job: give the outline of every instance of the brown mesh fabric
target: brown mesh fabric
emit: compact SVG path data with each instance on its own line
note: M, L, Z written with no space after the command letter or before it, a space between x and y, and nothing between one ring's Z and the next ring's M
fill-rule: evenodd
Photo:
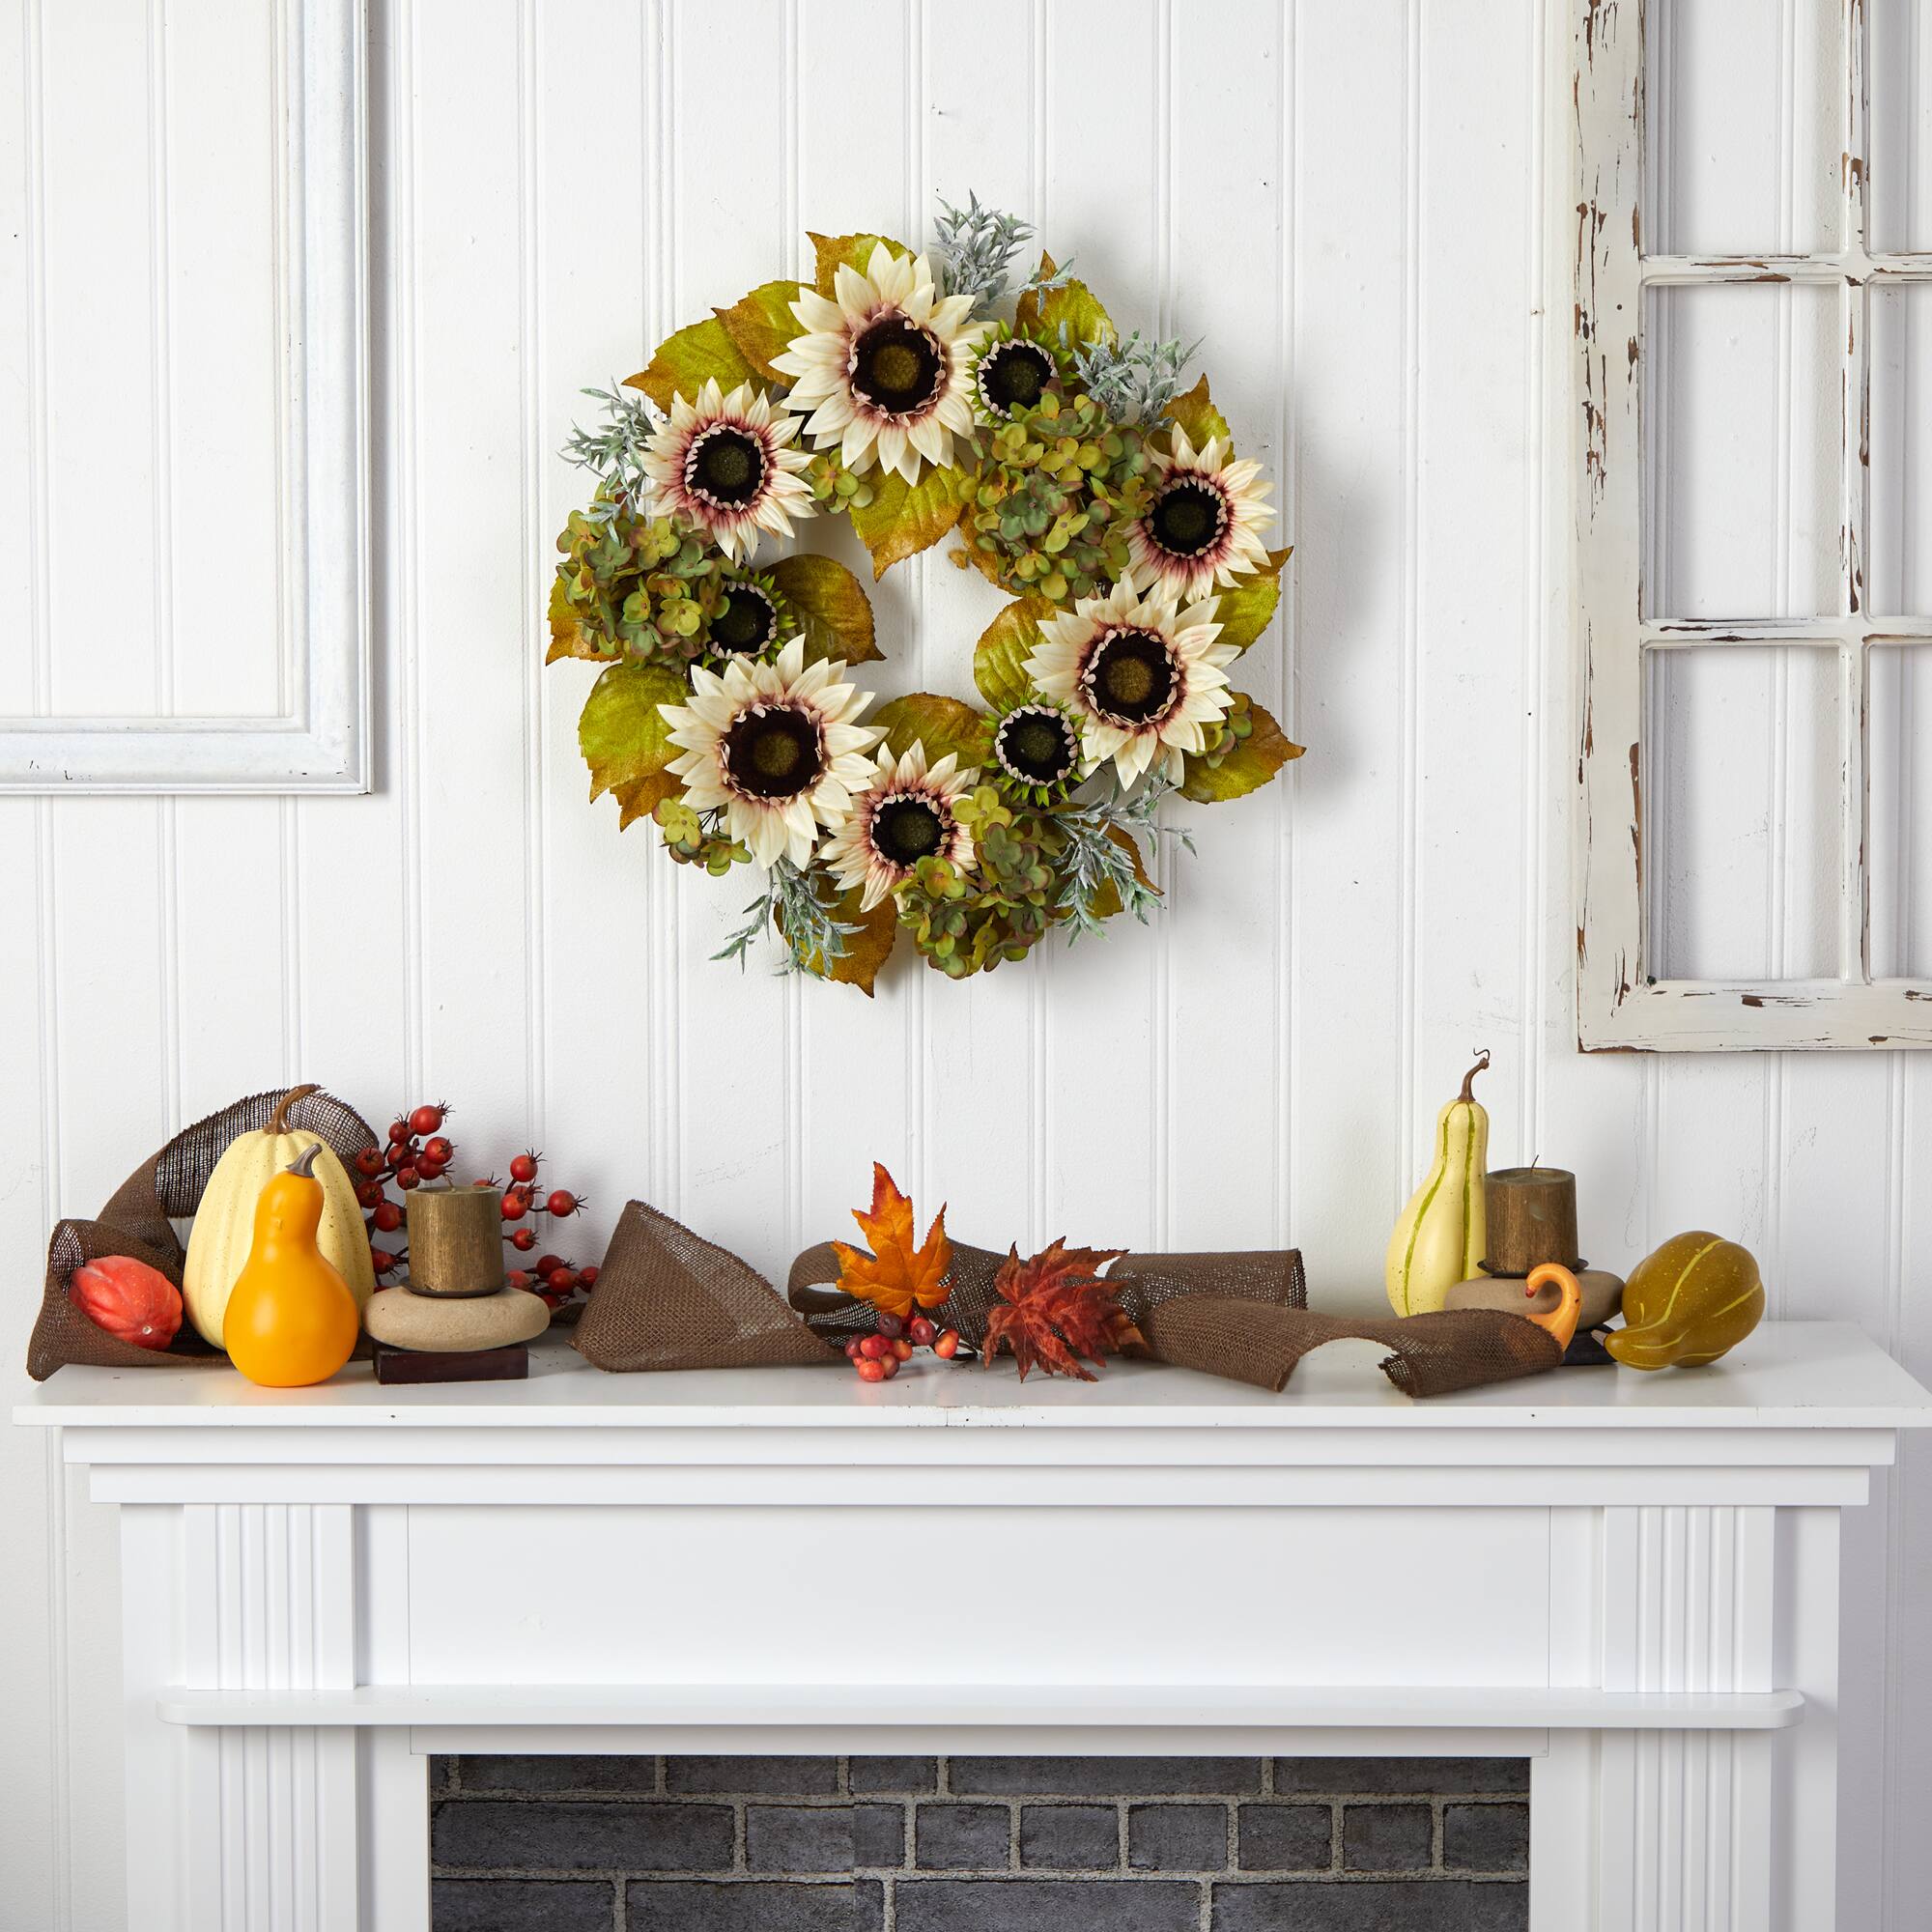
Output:
M691 1368L835 1363L842 1359L838 1349L815 1336L764 1278L741 1260L643 1203L631 1201L622 1212L592 1293L572 1336L572 1346L597 1368L622 1372Z
M1294 1309L1306 1306L1305 1276L1298 1249L1272 1251L1122 1256L1108 1271L1107 1279L1119 1287L1122 1309L1146 1332L1152 1311L1177 1297L1209 1294L1243 1302L1264 1302ZM868 1332L873 1325L869 1308L841 1293L812 1293L815 1288L838 1281L838 1264L831 1245L822 1243L802 1253L791 1265L788 1290L791 1305L805 1315L814 1332L841 1344L849 1335ZM935 1321L957 1329L965 1343L977 1350L983 1344L988 1316L999 1299L993 1285L1006 1255L954 1241L947 1303L930 1313Z
M1304 1354L1327 1342L1347 1338L1371 1339L1392 1350L1380 1367L1397 1389L1413 1398L1436 1396L1554 1369L1563 1357L1554 1338L1532 1321L1500 1311L1446 1311L1405 1318L1360 1319L1312 1312L1303 1307L1262 1307L1219 1295L1199 1294L1156 1306L1147 1334L1155 1354L1165 1362L1244 1381L1279 1394Z
M1327 1341L1354 1336L1381 1342L1393 1351L1381 1366L1397 1388L1413 1397L1437 1395L1557 1367L1561 1355L1549 1334L1521 1317L1492 1311L1459 1311L1403 1319L1360 1320L1310 1312L1298 1250L1122 1257L1111 1269L1124 1312L1142 1328L1158 1359L1279 1392L1303 1355ZM818 1244L796 1257L788 1275L789 1308L756 1270L641 1203L628 1205L573 1343L596 1366L618 1370L838 1362L841 1342L874 1327L872 1308L832 1289L839 1268L830 1244ZM1002 1255L954 1242L949 1301L932 1315L977 1348L982 1343Z
M28 1372L42 1381L64 1364L140 1368L201 1360L226 1363L226 1356L203 1342L186 1320L168 1350L146 1350L106 1334L72 1304L69 1292L71 1275L82 1264L107 1256L128 1256L156 1267L179 1287L185 1257L170 1218L191 1218L219 1156L240 1134L266 1126L288 1089L279 1088L237 1101L184 1130L128 1178L96 1217L59 1222L50 1239L43 1301L29 1344ZM377 1140L367 1123L348 1105L318 1090L293 1103L286 1118L290 1126L318 1135L347 1164Z

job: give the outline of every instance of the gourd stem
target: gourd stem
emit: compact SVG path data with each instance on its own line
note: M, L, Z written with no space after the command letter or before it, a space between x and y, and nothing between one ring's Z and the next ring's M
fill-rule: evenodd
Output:
M314 1163L322 1149L322 1143L317 1141L302 1149L292 1163L285 1169L286 1173L312 1179Z
M1460 1102L1470 1104L1473 1100L1473 1081L1477 1074L1489 1067L1492 1056L1487 1048L1479 1051L1475 1064L1464 1076L1459 1097Z
M288 1131L287 1116L294 1105L309 1095L321 1091L320 1087L312 1083L294 1087L283 1095L263 1131L271 1135L278 1135Z

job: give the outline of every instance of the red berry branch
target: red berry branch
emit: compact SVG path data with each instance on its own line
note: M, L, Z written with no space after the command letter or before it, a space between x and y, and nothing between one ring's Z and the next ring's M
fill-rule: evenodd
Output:
M456 1145L441 1132L450 1108L441 1103L418 1106L391 1122L384 1150L364 1149L355 1157L357 1201L364 1209L375 1272L385 1284L403 1270L409 1254L406 1245L378 1246L378 1237L396 1235L406 1226L403 1206L389 1195L390 1187L405 1192L443 1177L455 1157ZM502 1187L503 1239L518 1258L538 1247L537 1217L568 1218L586 1206L582 1198L561 1187L544 1193L538 1186L542 1155L532 1151L519 1154L510 1162L508 1186L491 1176L474 1184ZM580 1266L547 1251L506 1272L508 1285L539 1293L554 1311L578 1293L593 1289L600 1270L594 1265Z

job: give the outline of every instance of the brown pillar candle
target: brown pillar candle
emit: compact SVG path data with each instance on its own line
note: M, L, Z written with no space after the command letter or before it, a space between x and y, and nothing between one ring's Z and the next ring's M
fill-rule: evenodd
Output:
M1486 1178L1487 1242L1490 1253L1482 1265L1492 1275L1522 1276L1550 1262L1573 1268L1580 1264L1577 1249L1576 1179L1573 1172L1535 1166L1494 1171Z
M437 1296L475 1296L493 1293L503 1288L501 1191L492 1186L469 1187L419 1187L408 1195L407 1217L410 1243L408 1287L417 1294Z

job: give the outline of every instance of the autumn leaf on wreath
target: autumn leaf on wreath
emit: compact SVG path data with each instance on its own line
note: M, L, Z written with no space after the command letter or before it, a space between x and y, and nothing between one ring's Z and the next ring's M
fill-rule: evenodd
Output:
M1031 1368L1091 1381L1097 1378L1082 1365L1081 1357L1098 1364L1106 1353L1146 1353L1142 1333L1121 1308L1116 1288L1098 1276L1097 1269L1125 1252L1065 1247L1063 1236L1024 1263L1012 1247L993 1285L1002 1301L988 1315L982 1356L988 1366L1004 1345L1013 1354L1022 1381Z
M952 1263L952 1247L944 1227L944 1206L933 1219L923 1242L916 1244L912 1202L900 1191L883 1165L874 1162L870 1211L853 1210L854 1217L871 1247L870 1254L843 1242L831 1243L840 1263L839 1287L845 1292L903 1320L917 1307L935 1308L947 1300L951 1290L946 1278Z

